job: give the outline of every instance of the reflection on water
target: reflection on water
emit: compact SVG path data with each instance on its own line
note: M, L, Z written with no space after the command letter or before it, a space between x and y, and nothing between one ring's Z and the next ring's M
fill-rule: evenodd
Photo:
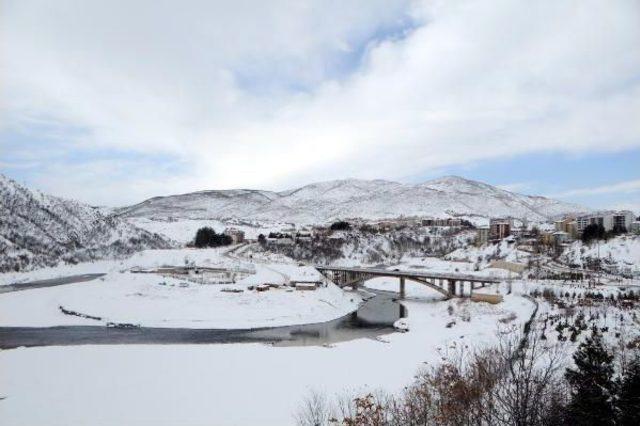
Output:
M395 301L393 293L380 292L376 291L375 295L362 304L358 310L344 317L323 323L248 330L218 330L167 328L134 328L126 329L95 326L66 326L39 328L23 327L0 327L0 348L5 349L27 346L74 345L93 344L198 344L260 342L281 346L296 346L323 345L363 338L374 338L393 332L393 324L396 320L407 316L407 308Z
M400 318L407 317L407 308L396 301L393 295L385 292L377 292L375 296L366 301L357 311L344 317L325 323L283 327L253 332L257 335L273 340L273 346L306 346L325 345L362 338L375 338L393 332L393 323Z

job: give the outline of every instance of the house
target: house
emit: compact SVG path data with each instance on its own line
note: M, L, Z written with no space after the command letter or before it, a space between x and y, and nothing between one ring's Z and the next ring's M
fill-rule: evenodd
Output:
M516 273L521 275L526 269L526 265L519 263L502 260L495 260L490 263L488 267L493 268L501 269Z
M288 236L286 237L268 237L266 240L268 244L272 244L282 246L294 245L296 243L295 242L292 237Z
M554 244L563 244L568 243L571 241L571 237L568 232L561 231L557 231L552 233L552 239Z
M565 232L571 236L571 238L576 238L578 235L577 220L573 217L569 216L561 220L554 221L554 227L556 231Z
M227 236L231 237L233 243L236 244L244 242L245 236L244 232L242 230L235 228L227 228L224 232L224 234L229 235Z
M570 234L566 232L562 231L547 232L543 231L540 234L540 242L547 246L552 246L564 244L571 242L572 238Z
M539 235L539 237L540 243L546 246L551 246L554 244L554 240L553 233L551 232L541 231Z
M462 226L462 220L455 218L426 218L421 221L422 226L436 226L440 227L449 226Z
M490 218L489 232L489 236L491 240L499 240L504 238L510 235L513 224L511 218Z

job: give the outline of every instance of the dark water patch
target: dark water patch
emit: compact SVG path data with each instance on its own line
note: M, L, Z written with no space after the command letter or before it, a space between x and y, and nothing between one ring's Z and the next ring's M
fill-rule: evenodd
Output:
M0 286L0 294L3 293L41 288L52 287L56 286L90 281L105 275L104 273L92 273L88 274L74 275L61 278L48 279L17 284L4 285Z

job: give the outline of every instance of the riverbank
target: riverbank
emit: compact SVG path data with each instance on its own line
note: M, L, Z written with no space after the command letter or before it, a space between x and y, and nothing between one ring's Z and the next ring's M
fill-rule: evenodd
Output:
M0 326L39 327L82 325L94 326L111 324L129 324L142 327L214 329L245 329L322 322L341 317L357 309L362 300L358 293L347 293L331 283L324 283L313 291L299 291L284 284L281 270L291 279L321 280L319 273L310 269L297 268L293 270L287 265L257 266L255 273L234 284L202 284L156 274L137 274L129 272L113 272L93 281L0 294ZM269 282L272 286L259 291L256 287Z

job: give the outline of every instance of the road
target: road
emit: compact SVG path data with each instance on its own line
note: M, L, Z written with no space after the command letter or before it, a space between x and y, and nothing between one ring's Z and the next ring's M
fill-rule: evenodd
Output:
M24 283L0 286L0 294L3 293L41 288L52 287L62 285L84 282L93 280L105 275L104 273L93 273L89 274L74 275L58 278L35 281Z

